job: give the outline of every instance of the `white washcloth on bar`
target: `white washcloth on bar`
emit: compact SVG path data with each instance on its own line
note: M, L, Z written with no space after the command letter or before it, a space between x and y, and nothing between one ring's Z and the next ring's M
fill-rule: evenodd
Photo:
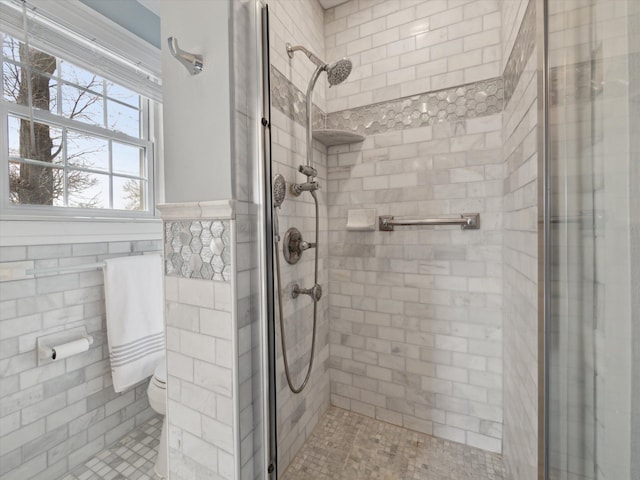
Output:
M104 266L107 333L114 390L120 392L151 376L156 366L165 354L165 342L163 312L163 282L162 263L160 255L152 254L107 259Z

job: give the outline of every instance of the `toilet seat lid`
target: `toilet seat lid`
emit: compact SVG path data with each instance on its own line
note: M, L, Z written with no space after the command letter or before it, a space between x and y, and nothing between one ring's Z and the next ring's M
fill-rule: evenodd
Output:
M154 371L154 378L160 382L162 383L166 383L167 374L166 365L166 361L163 359L156 367Z

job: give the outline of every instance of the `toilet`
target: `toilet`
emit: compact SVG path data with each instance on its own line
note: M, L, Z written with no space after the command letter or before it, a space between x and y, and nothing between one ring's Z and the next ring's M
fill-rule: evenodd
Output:
M163 358L156 367L153 375L151 378L147 391L149 403L152 409L158 413L164 416L162 425L161 434L156 463L154 469L156 475L162 479L167 478L167 438L166 415L166 380L167 376L165 359Z

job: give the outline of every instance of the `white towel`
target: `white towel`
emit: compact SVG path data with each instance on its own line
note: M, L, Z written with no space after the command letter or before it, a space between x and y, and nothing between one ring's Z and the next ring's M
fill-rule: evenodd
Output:
M162 262L159 254L115 258L106 260L104 266L107 333L114 390L120 392L151 376L156 366L165 354L165 340L163 314L163 283Z

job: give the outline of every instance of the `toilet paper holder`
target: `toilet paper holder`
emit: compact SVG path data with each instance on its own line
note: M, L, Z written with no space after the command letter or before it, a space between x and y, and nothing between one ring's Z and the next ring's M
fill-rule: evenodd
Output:
M68 353L70 349L72 354L81 353L88 350L90 346L94 343L93 337L87 333L86 327L82 326L39 337L36 340L37 360L38 366L66 358L71 355L59 355L58 351ZM83 340L83 343L77 344L78 340ZM75 345L68 345L73 343Z

